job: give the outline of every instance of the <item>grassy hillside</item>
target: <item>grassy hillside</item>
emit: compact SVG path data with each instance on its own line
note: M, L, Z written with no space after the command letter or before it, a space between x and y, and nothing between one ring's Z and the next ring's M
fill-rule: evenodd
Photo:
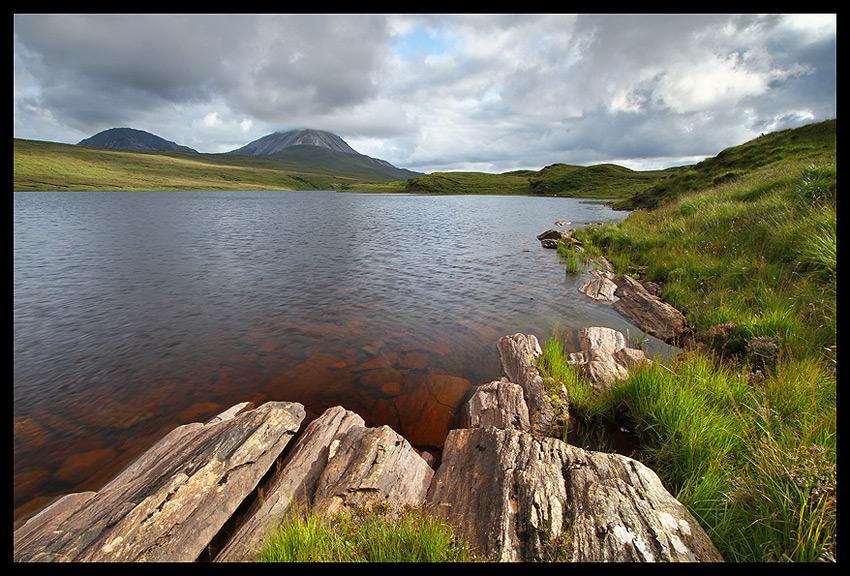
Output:
M569 383L571 416L578 420L609 419L636 431L644 448L641 459L658 472L666 485L699 519L728 561L808 561L836 559L837 367L837 184L835 123L831 121L765 136L688 169L636 200L655 209L634 211L621 223L577 230L574 234L591 254L604 254L619 272L662 283L664 299L683 311L700 345L669 361L656 361L635 371L617 387L602 395L591 395L564 362L557 334L548 343L546 366L558 378Z
M835 159L836 119L796 128L767 134L738 146L726 149L716 156L694 165L679 170L674 174L635 194L630 199L617 204L623 208L653 208L668 200L674 199L689 191L706 189L711 186L736 180L765 166L792 159L804 162L822 161L824 157Z
M403 191L413 193L450 194L530 194L529 178L525 172L513 172L502 174L493 174L478 172L437 172L409 178Z
M404 191L416 193L453 194L537 194L551 196L610 199L625 199L676 173L680 169L671 169L663 171L634 171L624 167L608 164L587 167L563 164L553 164L538 171L524 170L496 174L477 172L438 172L409 178Z
M329 154L305 150L274 156L252 156L110 149L37 141L14 139L14 191L83 190L277 190L366 189L399 190L403 183L392 184L394 173L362 158L348 158L343 154L335 154L337 162L332 162ZM313 165L305 164L305 157L324 158Z

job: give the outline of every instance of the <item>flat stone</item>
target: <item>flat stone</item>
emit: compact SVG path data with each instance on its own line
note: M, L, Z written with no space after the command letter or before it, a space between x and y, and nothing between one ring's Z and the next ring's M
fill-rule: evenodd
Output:
M304 406L296 403L270 402L255 409L214 419L210 424L193 423L177 427L96 493L69 495L29 520L15 532L13 558L18 561L191 561L198 558L248 494L252 492L283 450L305 416Z

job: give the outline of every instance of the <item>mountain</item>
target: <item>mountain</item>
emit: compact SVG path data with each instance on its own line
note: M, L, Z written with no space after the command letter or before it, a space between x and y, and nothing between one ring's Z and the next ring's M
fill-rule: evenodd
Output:
M355 164L368 171L373 168L384 175L399 179L406 179L420 173L398 168L386 161L360 154L349 145L340 137L327 131L306 129L284 132L277 132L264 136L228 153L229 154L256 156L272 156L293 159L309 164L319 164L327 168L332 168L337 164L351 167Z
M80 141L77 145L140 150L173 151L178 152L198 152L191 148L180 145L144 131L130 128L112 128Z
M305 129L303 130L293 130L286 132L276 132L257 139L238 149L229 152L233 154L254 155L270 155L275 154L290 146L303 145L319 146L338 152L350 154L359 154L341 138L333 133L317 130Z

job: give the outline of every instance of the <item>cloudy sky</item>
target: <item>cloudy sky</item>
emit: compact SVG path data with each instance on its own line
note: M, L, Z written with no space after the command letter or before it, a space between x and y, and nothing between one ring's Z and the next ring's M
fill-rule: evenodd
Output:
M693 163L767 132L836 117L836 15L534 15L518 14L424 15L328 14L306 15L73 15L14 15L14 137L74 143L110 127L133 127L208 153L227 152L272 132L304 127L334 131L359 152L417 171L468 170L499 172L520 168L538 169L556 162L584 165L611 162L639 170Z

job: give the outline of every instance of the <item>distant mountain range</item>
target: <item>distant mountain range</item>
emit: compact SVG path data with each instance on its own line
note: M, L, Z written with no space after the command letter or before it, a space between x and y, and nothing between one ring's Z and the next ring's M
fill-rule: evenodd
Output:
M374 158L358 153L340 137L330 132L310 129L303 129L284 132L276 132L257 139L227 154L251 156L275 156L308 164L317 164L332 170L335 164L341 164L349 166L354 162L373 166L385 172L388 171L402 180L420 174L416 172L396 167L384 160ZM130 128L111 128L81 141L77 145L127 149L198 153L194 149L180 145L144 131ZM348 156L336 156L341 153Z

